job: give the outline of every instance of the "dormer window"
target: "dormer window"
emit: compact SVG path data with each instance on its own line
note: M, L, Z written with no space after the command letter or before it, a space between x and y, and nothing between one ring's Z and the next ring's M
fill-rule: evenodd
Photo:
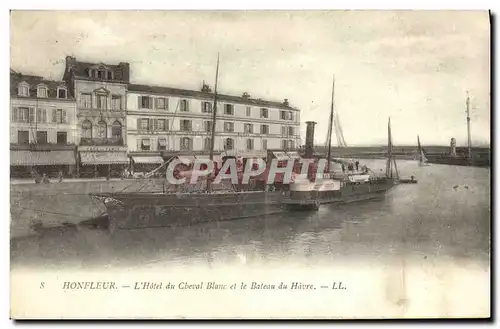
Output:
M57 98L62 99L66 99L67 97L67 91L65 87L58 87L57 92Z
M29 85L25 82L21 82L18 86L18 94L19 96L28 97L29 95Z
M42 85L41 85L37 87L37 97L40 98L47 98L48 96L48 90L46 86Z

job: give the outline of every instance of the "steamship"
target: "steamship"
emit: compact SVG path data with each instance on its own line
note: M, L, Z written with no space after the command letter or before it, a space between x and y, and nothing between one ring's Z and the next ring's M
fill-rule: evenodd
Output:
M370 199L387 191L397 184L397 167L391 151L389 151L386 174L384 177L377 177L367 169L361 170L352 170L345 173L333 171L329 152L325 169L320 168L320 159L314 157L313 143L314 139L314 122L307 122L307 129L305 158L311 159L308 179L284 184L277 174L273 184L268 184L271 154L278 159L278 163L294 161L293 177L301 172L301 156L296 152L268 152L268 161L264 173L252 179L245 185L222 181L216 185L210 178L191 187L191 192L131 192L91 194L90 196L104 203L107 210L110 231L114 232L118 229L130 229L175 226L189 226L204 222L212 222L267 215L295 209L306 210L317 210L320 205L325 203L358 201ZM211 140L214 141L217 110L217 82L219 63L218 58L217 65L214 94ZM213 161L214 146L212 141L209 158ZM389 150L392 149L389 120ZM333 96L330 120L331 127L333 116ZM222 164L232 156L222 157Z

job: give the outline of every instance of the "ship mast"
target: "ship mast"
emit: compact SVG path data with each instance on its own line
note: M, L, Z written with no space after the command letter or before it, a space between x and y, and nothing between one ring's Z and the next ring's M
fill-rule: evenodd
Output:
M213 160L215 140L216 119L217 113L217 87L218 83L219 61L219 54L218 52L217 61L216 72L215 83L214 92L213 111L212 124L211 129L210 152L209 158L213 165ZM213 171L212 169L212 173L209 176L207 182L207 192L211 193L212 189L211 182Z
M393 146L392 142L391 123L390 118L389 116L388 127L388 155L386 169L386 177L399 179L399 176L396 161L393 155ZM393 169L394 169L395 173L394 177L393 175ZM394 168L392 167L393 163L394 164Z
M470 122L470 99L468 91L467 94L466 105L467 121L467 125L468 143L468 158L470 159L472 158L471 153L471 141Z
M331 138L333 121L334 111L334 100L335 80L335 76L333 76L332 91L331 108L329 125L328 132L329 132L328 139L328 145L327 164L327 172L330 172L331 151Z

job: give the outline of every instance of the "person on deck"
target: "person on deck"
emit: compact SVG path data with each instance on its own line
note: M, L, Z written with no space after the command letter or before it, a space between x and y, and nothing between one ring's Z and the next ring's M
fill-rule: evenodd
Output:
M358 159L355 163L356 169L356 171L359 171L359 163Z

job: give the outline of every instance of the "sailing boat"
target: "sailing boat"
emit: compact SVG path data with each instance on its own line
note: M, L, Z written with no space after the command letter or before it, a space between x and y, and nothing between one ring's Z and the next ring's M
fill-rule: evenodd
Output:
M428 166L428 160L425 155L423 148L422 149L420 142L418 134L417 136L418 148L419 166Z

